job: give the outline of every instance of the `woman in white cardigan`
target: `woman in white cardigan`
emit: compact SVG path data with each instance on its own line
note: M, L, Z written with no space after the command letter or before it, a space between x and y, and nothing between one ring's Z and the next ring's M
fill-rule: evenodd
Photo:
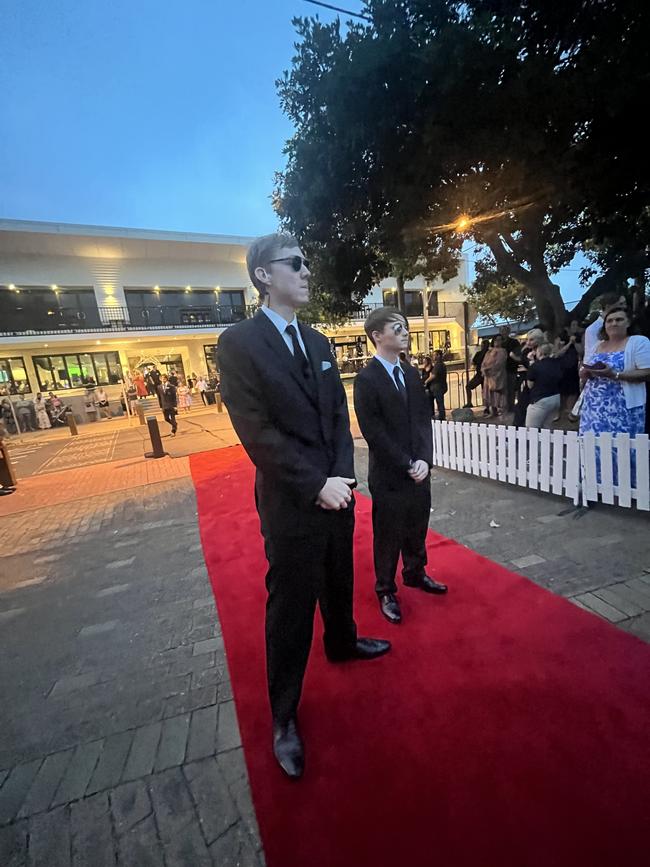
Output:
M600 334L600 340L588 364L581 367L580 376L584 384L584 397L580 418L580 433L593 432L597 434L605 432L626 433L633 437L644 432L645 425L646 395L645 381L650 380L650 340L643 336L629 335L630 321L626 308L616 305L607 312Z

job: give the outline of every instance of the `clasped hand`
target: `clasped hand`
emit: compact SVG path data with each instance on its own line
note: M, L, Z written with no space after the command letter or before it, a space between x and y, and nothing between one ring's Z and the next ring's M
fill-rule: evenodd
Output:
M412 465L408 471L408 475L417 483L422 482L428 476L429 470L428 464L422 460L418 460Z
M352 491L350 486L355 483L355 479L351 479L340 477L329 477L316 498L316 504L324 509L331 510L337 510L346 509L352 498Z

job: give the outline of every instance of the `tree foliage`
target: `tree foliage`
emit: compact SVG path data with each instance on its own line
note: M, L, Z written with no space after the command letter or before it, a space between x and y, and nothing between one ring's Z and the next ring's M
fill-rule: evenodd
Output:
M523 323L536 318L536 310L534 300L523 285L510 277L499 275L489 260L484 258L476 262L476 277L471 287L466 287L465 291L466 297L479 316L486 319L493 325L505 321Z
M588 255L595 269L583 303L588 306L593 295L649 268L650 181L638 123L650 76L647 48L650 35L650 6L629 0L566 0L561 5L536 0L367 0L363 7L371 22L323 23L315 17L295 20L299 39L292 67L278 83L281 105L294 124L295 134L286 146L287 167L277 178L275 204L282 221L302 239L317 267L317 285L341 302L361 300L373 284L390 273L447 277L455 271L463 238L470 237L487 251L498 278L523 285L547 327L558 328L565 315L560 289L552 277L580 251ZM453 230L462 213L472 219L463 237Z

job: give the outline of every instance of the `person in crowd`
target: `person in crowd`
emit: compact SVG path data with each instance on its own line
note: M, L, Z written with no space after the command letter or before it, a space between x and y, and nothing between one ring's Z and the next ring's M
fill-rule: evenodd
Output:
M527 372L534 358L536 348L545 342L544 333L539 327L529 330L520 354L518 366L518 386L513 424L518 427L525 426L526 414L529 402L530 394L527 377Z
M535 427L540 429L550 427L553 420L559 410L561 401L560 392L560 386L563 375L563 371L560 360L552 356L553 347L547 343L543 343L534 350L529 356L529 361L534 356L526 375L529 392L529 401L527 409L525 422L527 427Z
M196 374L192 372L190 376L186 378L186 383L191 395L196 384Z
M161 386L162 382L161 375L157 367L153 366L148 372L146 377L147 387L149 394L157 396L160 407L162 408L162 403Z
M126 388L126 396L130 413L133 414L136 412L135 406L136 406L138 398L138 391L136 383L133 378Z
M422 370L421 371L421 380L428 400L430 405L430 414L433 418L434 410L433 397L431 393L431 386L433 370L433 362L431 356L428 355L424 357Z
M395 579L399 558L402 557L404 585L432 593L445 593L448 588L426 575L427 556L425 542L431 508L430 469L433 463L432 448L431 404L415 371L410 366L399 363L399 352L409 342L408 324L403 315L392 308L379 308L371 313L363 326L376 351L373 361L357 375L354 384L354 407L361 431L369 446L369 485L372 497L373 542L376 592L381 612L391 624L400 623L402 618Z
M437 407L439 420L445 420L446 414L445 410L444 397L448 390L447 377L447 369L444 360L444 351L438 348L434 353L430 387L432 397L435 407ZM435 417L435 411L432 416Z
M521 347L518 340L510 335L510 328L507 324L500 327L500 333L502 340L502 348L505 349L507 355L506 364L506 410L511 413L514 409L514 405L517 388L518 377L517 375L519 360L521 353Z
M36 415L36 422L39 429L48 429L52 426L50 418L47 412L46 403L41 393L38 393L34 402L34 408Z
M472 359L472 365L474 369L474 374L470 379L466 386L467 401L464 408L473 408L472 397L472 392L483 385L483 375L481 371L482 362L490 347L490 341L484 337L481 342L480 348L474 355Z
M103 387L99 387L96 391L96 401L100 417L102 420L111 418L110 402L107 393Z
M585 362L589 362L597 346L601 339L600 334L602 330L606 311L613 306L619 306L626 307L626 301L625 296L615 293L605 293L598 298L597 306L598 314L595 320L585 329L584 336L584 356Z
M197 379L197 388L199 392L202 401L204 405L207 405L207 401L206 392L209 388L207 380L204 375L200 375Z
M132 380L134 386L136 390L136 399L143 399L147 397L149 393L145 379L141 371L139 370L135 370L133 375Z
M580 417L580 435L590 431L596 434L605 432L629 434L632 438L645 430L646 381L650 380L650 341L645 335L631 335L629 314L624 306L617 305L606 310L599 335L600 339L590 357L585 353L585 360L580 370L580 377L584 384L584 395Z
M177 389L171 381L169 376L163 374L160 390L160 394L164 419L170 424L171 430L171 436L175 436L177 431L177 423L176 418L177 414L178 398Z
M178 389L180 382L179 376L173 368L168 375L168 380L174 387Z
M579 395L580 390L579 373L580 362L584 352L584 347L582 341L582 335L577 322L573 320L568 330L563 330L555 340L553 356L559 360L562 368L562 380L560 384L561 406L559 414L553 421L558 421L563 412L569 418Z
M15 406L16 415L20 426L21 432L31 431L36 429L34 415L34 406L32 401L23 396L22 396L20 400L16 401Z
M92 387L87 387L84 396L84 407L88 423L89 422L93 422L97 420L97 401L95 391Z
M481 371L484 379L484 397L487 410L494 416L499 416L504 412L507 406L507 354L503 344L503 338L500 334L493 338L491 347L484 357L481 367Z
M192 401L191 391L187 383L181 381L178 387L178 401L179 409L189 413L191 409Z
M7 431L10 434L14 434L18 433L16 425L16 420L12 411L12 407L9 398L4 398L0 405L0 415Z
M296 310L308 303L310 270L296 239L286 234L272 234L255 240L246 252L249 277L260 294L262 305L254 317L239 322L224 330L218 345L222 392L234 428L256 468L256 499L269 567L267 574L266 643L268 685L273 721L272 746L277 762L290 779L298 779L304 770L304 749L297 725L297 712L312 641L315 607L319 603L325 627L324 642L327 658L333 663L374 658L390 651L390 642L358 637L353 612L354 454L345 392L326 337L297 321Z

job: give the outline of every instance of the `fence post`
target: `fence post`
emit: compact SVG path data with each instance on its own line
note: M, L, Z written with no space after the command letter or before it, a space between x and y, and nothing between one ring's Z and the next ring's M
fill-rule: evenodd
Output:
M215 396L217 407L218 412L221 413L223 412L223 406L221 394L218 391L215 395Z
M163 449L161 437L157 418L154 416L149 416L147 419L147 424L152 446L152 451L145 453L145 458L162 458L167 454Z
M146 422L145 421L144 408L139 400L138 400L136 404L136 411L139 421L140 426L144 426Z
M74 414L71 410L66 413L66 419L72 436L78 436L78 431L75 416L74 418Z
M1 439L0 441L0 485L5 488L15 488L17 485L17 481L14 469L12 464L7 446Z

